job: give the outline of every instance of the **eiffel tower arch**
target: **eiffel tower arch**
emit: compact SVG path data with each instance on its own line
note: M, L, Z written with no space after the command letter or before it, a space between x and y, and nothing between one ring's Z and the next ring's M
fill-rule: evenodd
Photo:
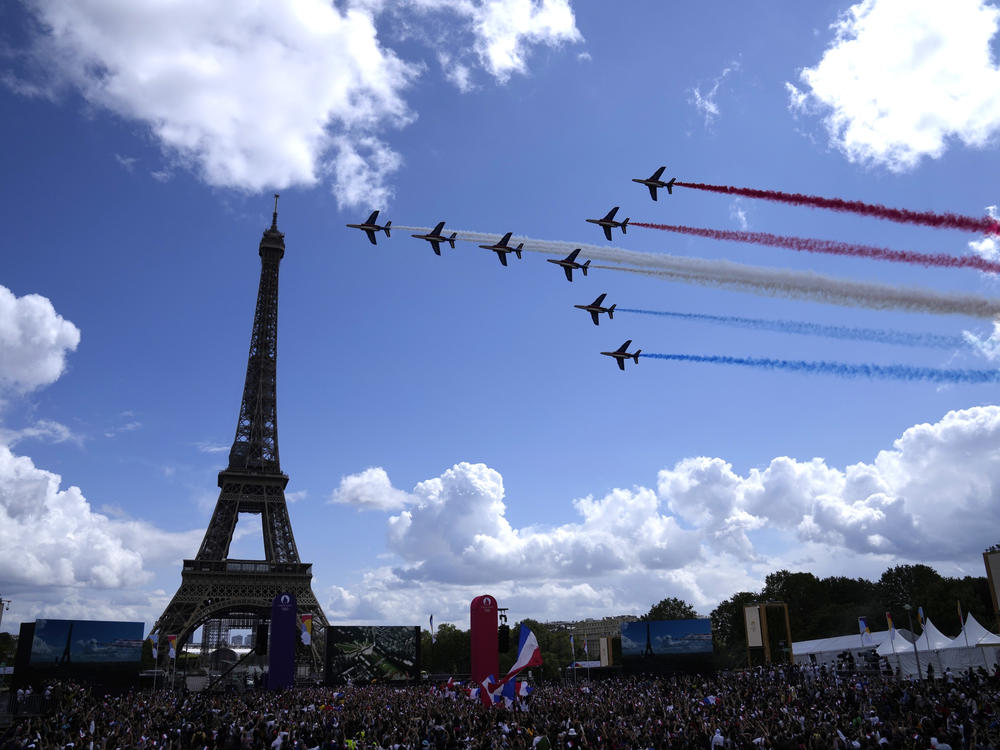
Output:
M284 491L289 479L280 469L276 401L278 270L285 251L284 236L277 228L277 194L271 226L264 231L259 247L261 272L241 407L227 468L218 473L219 497L196 557L183 560L181 585L153 627L161 661L168 659L167 635L177 635L177 653L201 625L226 618L247 623L268 622L273 599L279 592L289 592L295 595L300 614L312 614L314 625L329 625L311 587L311 565L300 561L291 526ZM261 516L265 560L230 559L229 550L240 513Z

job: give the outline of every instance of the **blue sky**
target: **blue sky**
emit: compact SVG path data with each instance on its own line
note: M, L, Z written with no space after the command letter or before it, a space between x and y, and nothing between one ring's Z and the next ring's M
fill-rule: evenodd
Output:
M677 180L781 190L976 216L995 211L1000 119L995 5L983 2L743 3L719 5L630 2L614 9L562 0L435 0L262 3L33 0L1 9L4 250L0 288L0 595L12 601L3 629L40 617L154 621L179 585L181 559L195 555L217 498L216 479L235 431L259 272L257 246L277 193L287 252L281 266L278 395L280 451L298 550L314 567L313 589L331 621L356 624L452 622L467 628L470 599L492 593L514 618L569 619L645 611L667 595L683 598L704 614L738 590L754 590L777 568L873 578L891 565L922 562L950 575L983 575L981 551L997 541L1000 416L993 386L866 379L642 358L623 373L601 354L630 339L645 352L993 370L1000 350L990 319L798 299L776 289L739 290L599 268L569 284L538 242L503 269L493 254L466 240L439 256L402 229L374 245L347 227L378 207L393 224L522 237L616 250L746 264L767 279L801 273L967 297L998 297L996 280L984 273L800 253L632 227L609 244L589 219L617 205L631 221L766 232L927 252L998 257L994 238L677 188L655 202L632 180L665 165ZM604 292L619 307L952 336L965 342L943 349L801 335L620 311L595 328L580 305ZM259 524L241 517L232 557L262 557Z

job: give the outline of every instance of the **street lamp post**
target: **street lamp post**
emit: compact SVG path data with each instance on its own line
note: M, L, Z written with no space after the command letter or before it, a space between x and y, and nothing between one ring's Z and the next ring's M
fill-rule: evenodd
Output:
M910 604L904 604L903 606L907 613L909 626L911 634L913 637L913 648L916 661L916 666L918 674L918 679L922 681L923 677L920 665L919 656L916 641L916 636L913 629L912 618L911 612L912 608Z

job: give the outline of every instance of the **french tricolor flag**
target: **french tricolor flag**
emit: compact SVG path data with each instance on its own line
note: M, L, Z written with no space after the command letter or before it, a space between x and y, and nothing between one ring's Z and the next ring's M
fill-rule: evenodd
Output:
M505 683L513 678L525 668L542 665L543 661L540 649L536 637L527 626L521 624L517 659L501 682Z
M478 696L480 702L487 706L491 706L499 699L494 696L493 692L496 687L495 677L491 674L485 678L480 684Z

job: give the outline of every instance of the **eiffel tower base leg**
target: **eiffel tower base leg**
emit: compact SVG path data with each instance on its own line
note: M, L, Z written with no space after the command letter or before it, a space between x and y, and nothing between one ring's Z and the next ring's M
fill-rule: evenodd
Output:
M271 563L256 561L211 561L185 560L180 587L152 629L157 635L159 661L164 662L168 653L167 635L177 635L176 648L178 653L196 629L209 620L240 614L258 615L265 620L269 619L273 598L280 593L287 592L295 596L300 614L312 614L314 625L329 625L311 588L311 565L302 563Z

